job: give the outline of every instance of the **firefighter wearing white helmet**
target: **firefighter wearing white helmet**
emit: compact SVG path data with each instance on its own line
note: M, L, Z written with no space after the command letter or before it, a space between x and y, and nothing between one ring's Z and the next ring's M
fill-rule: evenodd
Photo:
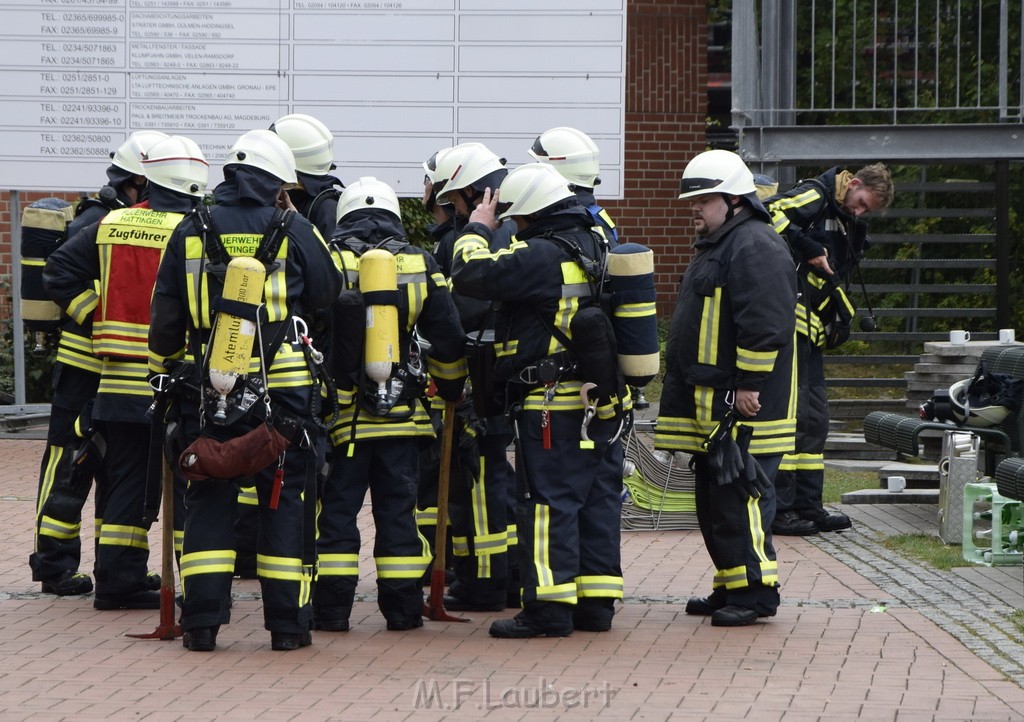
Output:
M441 398L454 402L462 396L466 374L463 333L446 283L430 255L407 240L396 195L387 183L365 176L344 189L338 205L339 220L330 244L336 267L342 269L345 284L332 309L332 371L337 387L339 411L329 432L335 463L323 489L317 527L318 574L312 599L316 628L326 631L347 631L359 572L360 536L356 519L369 489L376 530L374 549L378 593L377 602L389 630L400 631L422 626L423 596L420 580L431 561L428 545L416 528L415 508L419 449L435 433L423 400L428 372ZM414 330L431 345L427 356L414 337Z
M485 420L486 432L475 438L482 464L471 494L464 488L454 488L450 506L456 555L453 561L457 577L445 602L450 609L502 609L506 602L518 607L515 561L508 552L515 544L514 472L507 459L507 449L511 441L511 429L503 416L503 401L494 397L493 378L488 369L494 346L494 314L489 300L469 297L454 290L453 295L462 325L471 341L467 351L474 363L470 370L473 381L473 402L477 413ZM453 217L433 230L437 241L433 254L445 277L451 277L455 240L467 224L469 215L480 205L487 190L494 191L508 174L502 159L481 143L469 142L439 151L423 165L440 208L451 208ZM515 223L508 219L493 229L489 237L489 249L494 252L509 247L516 228ZM461 436L466 448L472 447L473 439ZM460 429L467 424L460 420Z
M141 165L150 184L169 190L202 199L206 191L209 173L209 167L199 146L192 139L182 136L171 136L155 143L143 158Z
M455 244L453 287L462 294L497 301L495 384L516 427L517 523L523 611L513 618L493 622L489 634L499 637L567 636L575 629L596 632L610 630L615 600L622 597L623 584L619 546L622 452L620 435L622 415L629 412L629 393L617 382L615 368L596 370L579 351L578 320L602 317L598 290L603 245L591 230L592 220L563 177L548 164L522 165L508 174L496 197L488 191ZM499 219L515 217L519 228L511 248L498 252L489 249L490 236Z
M78 571L81 547L81 512L92 486L91 474L78 474L71 487L72 458L79 440L74 433L75 421L95 395L99 384L101 361L92 352L92 316L80 317L78 321L64 313L53 372L53 388L46 449L40 466L39 489L34 550L30 557L33 579L42 582L42 591L62 596L83 594L92 591L93 585L89 575ZM70 239L80 231L98 222L111 210L134 205L145 198L147 183L141 164L142 155L157 141L168 137L163 132L141 129L131 134L123 144L110 153L111 163L106 170L107 182L95 197L83 198L75 207L75 215L64 232L64 237Z
M334 160L334 138L330 130L318 119L307 114L296 113L282 116L271 125L270 130L278 134L290 147L295 157L298 186L289 190L288 194L295 209L314 224L326 240L330 237L336 222L337 213L336 204L344 185L340 179L330 173L336 168Z
M539 162L550 163L569 182L580 201L592 215L596 229L604 235L613 247L618 241L616 225L607 211L597 203L593 190L600 182L599 149L596 143L584 132L572 127L557 127L548 130L537 137L528 153Z
M689 599L686 613L710 616L714 626L743 626L774 615L779 604L778 567L771 539L771 523L776 510L772 481L783 455L793 450L796 423L794 347L795 274L786 245L766 222L767 214L756 195L752 174L738 155L720 149L698 154L687 166L681 179L680 198L688 199L696 238L693 257L682 280L666 346L664 383L654 447L693 454L698 522L715 569L709 596Z
M153 393L148 383L148 352L146 339L150 324L149 308L161 255L178 222L197 204L206 185L206 162L198 148L189 140L172 137L161 139L147 150L144 158L173 171L154 179L146 205L111 210L100 223L79 232L50 257L43 275L49 295L77 322L93 317L92 351L100 360L100 380L91 413L91 431L106 442L106 449L96 468L98 506L104 509L96 540L96 595L93 603L96 609L158 608L160 594L152 589L147 569L149 554L147 532L154 518L144 512L150 424L147 414ZM169 179L183 169L175 161L186 148L190 155L186 161L187 192ZM94 439L93 447L103 447Z
M197 652L214 650L220 626L229 620L231 578L236 557L234 527L238 503L237 481L250 480L255 485L259 519L256 567L272 649L286 651L310 645L312 612L309 598L315 564L316 473L323 463L323 439L317 419L322 388L330 386L315 346L323 330L318 324L340 289L340 277L324 241L306 218L281 207L284 188L296 181L294 156L282 138L267 129L244 133L230 149L224 168L225 180L213 190L215 205L201 208L175 230L164 254L151 304L156 322L149 331L149 355L152 373L165 373L168 360L183 359L188 378L199 380L198 397L171 398L170 415L178 421L170 455L192 480L185 493L184 534L180 560L184 593L181 614L185 648ZM203 436L209 444L237 444L256 429L285 444L284 454L257 471L241 466L219 469L215 478L208 478L203 447L182 455L181 451ZM225 328L255 335L249 361L226 357L222 335Z

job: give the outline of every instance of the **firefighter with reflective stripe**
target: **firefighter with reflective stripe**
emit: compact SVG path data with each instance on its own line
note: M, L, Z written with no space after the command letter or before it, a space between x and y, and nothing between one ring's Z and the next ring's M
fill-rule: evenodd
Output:
M598 204L594 192L596 187L601 181L599 177L599 162L600 152L598 146L586 133L571 127L556 127L546 131L536 138L528 152L537 161L551 164L570 184L580 202L592 216L594 228L607 239L611 247L618 245L618 235L615 224L607 210Z
M154 143L141 164L149 181L149 201L139 206L111 211L100 223L84 229L52 255L43 274L48 292L79 324L93 316L93 353L102 360L99 384L91 415L96 432L106 441L106 451L99 465L96 509L101 516L96 549L96 593L94 604L96 609L158 608L160 595L148 587L146 567L149 555L147 532L152 520L143 515L150 435L147 413L153 397L148 381L148 350L146 341L150 323L149 305L161 256L177 223L204 196L209 168L197 145L186 137L172 136Z
M41 461L34 551L29 559L34 581L42 581L42 591L62 596L89 593L93 587L90 575L79 572L81 548L81 514L88 495L91 479L84 479L74 488L69 487L73 454L83 439L76 431L76 420L96 394L102 363L92 350L92 315L76 314L83 322L78 322L69 314L64 314L52 377L52 396L46 450ZM155 142L168 136L157 131L136 131L111 156L112 162L106 172L108 183L101 192L102 202L98 199L83 200L78 206L74 219L68 224L65 235L69 240L82 230L100 221L112 208L133 206L143 199L147 185L140 157Z
M512 441L512 430L504 413L504 402L495 395L488 368L493 356L495 314L490 299L472 298L453 290L461 324L468 337L472 402L463 406L456 427L458 434L456 445L463 459L476 454L476 461L460 468L472 467L473 472L458 475L451 488L450 505L455 578L443 602L446 609L493 611L520 604L513 545L516 539L515 514L515 477L506 452ZM480 143L465 143L437 154L433 173L435 194L440 207L451 207L458 222L437 245L434 254L443 272L450 276L455 239L469 216L482 202L486 189L496 190L508 173L501 158ZM488 238L492 253L509 247L516 228L514 222L508 218ZM430 160L424 167L430 172Z
M230 149L224 167L224 180L214 191L215 202L204 221L197 213L180 224L169 242L159 273L152 306L155 323L148 338L153 373L166 373L169 362L181 360L198 368L204 390L220 384L226 372L212 360L220 346L218 317L244 319L237 294L231 296L231 267L225 275L223 261L262 265L266 273L245 272L257 284L259 309L246 335L255 336L246 375L237 378L236 383L266 382L267 393L252 407L253 415L227 413L221 423L201 399L184 395L174 403L184 445L201 436L229 445L265 423L256 410L266 410L276 430L283 421L291 427L283 456L246 479L254 480L260 512L256 567L263 603L264 626L271 632L271 648L285 652L311 644L312 608L310 604L315 563L314 534L316 473L323 459L322 438L315 416L320 386L304 340L317 329L315 317L327 310L341 283L323 238L305 218L281 211L285 186L296 182L294 157L282 139L266 129L245 132ZM189 481L185 494L186 514L181 558L183 643L191 651L213 651L220 626L230 621L230 589L235 560L233 527L238 503L238 477Z
M783 455L793 450L796 420L793 352L795 288L793 265L783 241L768 225L768 214L756 196L751 173L737 154L715 149L698 155L687 166L682 177L680 198L691 198L697 237L694 256L684 274L666 345L666 371L654 443L657 449L692 453L697 514L704 541L716 568L711 596L691 598L686 607L687 614L710 615L715 626L741 626L775 614L779 603L777 563L770 532L776 502L769 482L763 493L754 493L714 466L717 461L704 447L729 414L739 415L733 434L749 433L749 464L758 464L769 481ZM744 463L745 471L761 473Z
M330 431L334 466L323 490L318 525L318 575L314 598L317 627L327 631L347 631L357 581L360 544L357 517L368 489L375 523L374 559L377 571L378 605L389 630L405 630L422 626L423 598L420 581L432 559L429 545L415 526L420 443L435 434L422 397L428 372L441 398L454 401L462 397L466 376L463 335L446 283L429 254L407 241L395 192L386 184L369 176L347 186L338 203L338 223L331 244L336 265L343 272L345 288L335 306L333 338L365 338L344 350L331 348L340 412ZM431 346L426 361L413 339L413 327Z
M319 231L324 239L329 239L336 224L338 199L344 186L341 180L330 173L335 170L333 134L321 121L310 115L296 113L283 116L271 125L270 130L276 133L288 144L295 158L297 185L287 191L295 210L310 221Z
M562 177L549 165L534 162L511 171L494 197L488 192L455 245L453 285L461 294L500 301L496 325L495 386L502 392L516 431L517 523L523 611L514 618L493 622L489 634L500 637L566 636L576 629L603 632L611 628L614 600L622 598L623 584L619 549L623 452L619 435L630 401L614 392L593 402L581 395L585 379L579 359L569 352L575 316L598 309L590 266L602 258L600 237L591 230L592 220ZM497 227L498 219L513 218L519 229L510 248L494 252L489 247L490 233ZM616 362L612 346L609 359Z
M779 535L807 535L850 528L853 524L847 515L826 510L823 505L824 449L830 423L824 367L824 350L838 347L847 340L855 309L844 291L858 262L868 247L867 226L861 215L881 211L893 201L893 187L890 174L883 164L866 166L855 174L833 168L814 179L804 181L785 193L772 196L764 201L776 230L787 240L797 265L799 300L796 310L797 328L798 403L796 449L784 457L775 481L778 509L772 532Z

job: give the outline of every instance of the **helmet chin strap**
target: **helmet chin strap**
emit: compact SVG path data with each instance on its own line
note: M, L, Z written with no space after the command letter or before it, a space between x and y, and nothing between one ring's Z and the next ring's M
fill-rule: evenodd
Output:
M741 200L734 204L730 200L730 195L723 192L722 197L725 202L727 207L727 211L725 219L726 223L734 217L736 209L741 207L743 205Z

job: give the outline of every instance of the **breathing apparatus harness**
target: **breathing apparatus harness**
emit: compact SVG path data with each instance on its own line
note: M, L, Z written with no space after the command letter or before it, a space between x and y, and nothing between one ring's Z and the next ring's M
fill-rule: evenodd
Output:
M543 448L550 448L550 412L547 407L554 399L555 388L559 381L577 375L584 381L579 394L584 406L584 417L581 426L581 438L584 445L592 448L595 442L589 438L588 426L596 415L599 399L615 396L619 401L615 403L615 416L619 421L618 429L612 437L602 443L611 444L618 440L626 428L628 416L621 407L626 391L617 362L616 343L604 295L608 261L608 240L597 233L590 231L599 249L599 258L592 258L585 253L578 242L549 230L538 237L562 248L584 272L593 304L576 312L570 322L571 338L545 318L536 305L531 308L545 328L567 350L543 358L519 370L509 381L531 387L544 386L544 394L541 413Z
M365 410L376 416L398 420L409 419L415 412L414 401L424 393L427 387L425 361L421 348L413 333L408 346L404 351L404 361L393 363L390 377L386 383L387 394L382 397L377 384L367 377L365 363L359 363L357 371L350 374L358 390L360 403ZM370 250L384 250L396 256L411 244L403 236L389 236L373 243L354 237L331 242L350 251L359 258ZM402 310L401 292L376 291L367 293L358 292L366 305L390 305ZM339 254L343 275L348 283L348 270L345 266L343 255ZM356 423L353 418L352 429L354 439Z

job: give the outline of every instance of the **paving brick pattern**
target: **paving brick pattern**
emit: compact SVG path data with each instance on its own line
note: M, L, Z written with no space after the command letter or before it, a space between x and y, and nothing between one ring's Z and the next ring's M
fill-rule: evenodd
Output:
M1024 718L1024 654L1019 633L1007 633L1007 616L1021 605L1021 569L966 569L941 574L889 554L879 543L886 530L926 530L931 522L928 507L848 506L856 522L854 531L806 539L777 539L784 603L775 619L748 628L722 629L682 612L686 597L709 591L711 569L697 532L626 532L622 541L627 593L610 633L581 633L563 639L497 640L487 636L488 623L502 614L473 614L470 624L426 622L424 628L403 633L387 632L377 610L370 548L363 552L359 593L350 633L315 633L313 647L287 653L270 651L255 580L236 582L231 624L222 629L214 654L191 653L175 642L134 640L125 634L152 632L159 619L154 611L93 611L90 598L58 598L41 594L28 569L37 469L43 441L0 439L0 720L253 720L551 719L810 720L1016 720ZM159 569L159 527L151 533L152 569ZM364 540L372 538L372 520L363 513ZM91 551L82 568L91 568Z

